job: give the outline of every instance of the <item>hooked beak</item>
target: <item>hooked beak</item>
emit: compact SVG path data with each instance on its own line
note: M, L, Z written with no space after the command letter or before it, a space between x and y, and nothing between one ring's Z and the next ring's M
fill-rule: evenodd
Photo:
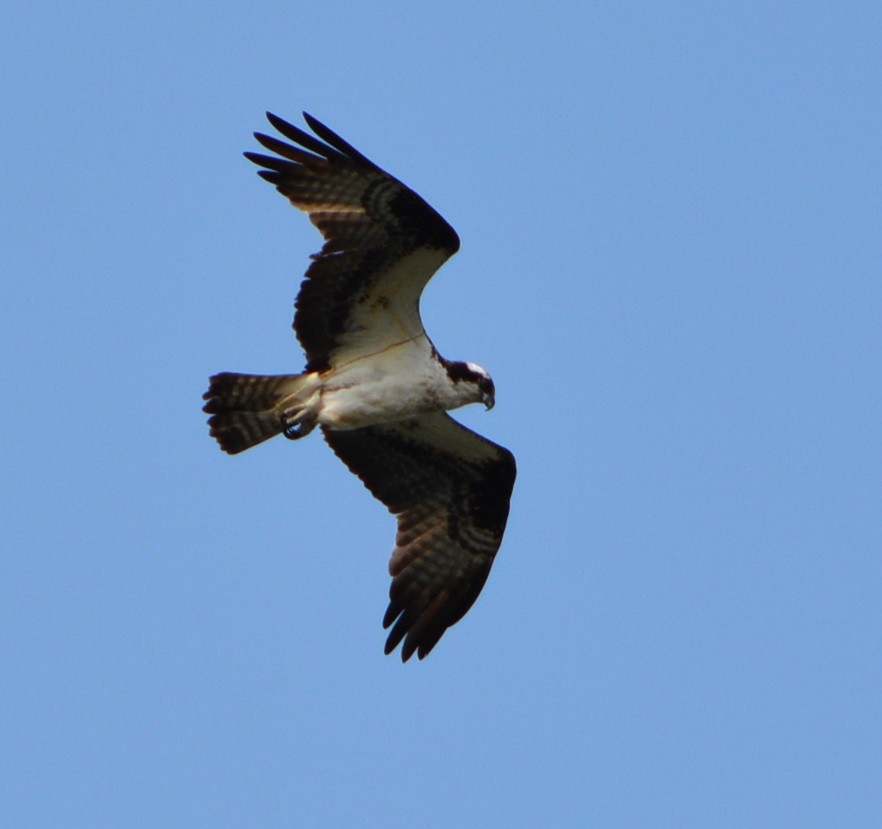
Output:
M494 407L495 403L495 396L489 393L483 395L482 401L485 406L485 411L488 411Z

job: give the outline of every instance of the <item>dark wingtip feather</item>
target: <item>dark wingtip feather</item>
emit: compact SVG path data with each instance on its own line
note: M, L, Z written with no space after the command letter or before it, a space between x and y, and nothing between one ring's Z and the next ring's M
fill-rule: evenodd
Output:
M392 653L405 637L408 625L402 624L402 620L400 617L398 622L394 625L387 638L384 648L384 652L387 656ZM404 662L408 658L410 654L405 657L405 649L402 649L402 655Z
M280 173L270 170L261 170L257 172L259 176L270 183L279 186L283 179Z
M330 159L341 155L337 150L323 143L313 136L293 125L271 112L267 112L266 115L268 120L277 131L290 140L326 159Z
M262 146L282 157L299 164L309 164L314 165L320 163L326 163L326 159L322 157L311 154L298 147L293 146L282 141L277 138L258 132L254 132L254 137Z
M304 111L303 116L306 122L312 131L324 141L337 151L351 158L366 164L372 167L376 166L360 152L336 133L313 116Z
M279 172L284 172L289 171L295 168L295 163L275 156L270 156L258 153L245 154L247 158L254 163L269 169Z

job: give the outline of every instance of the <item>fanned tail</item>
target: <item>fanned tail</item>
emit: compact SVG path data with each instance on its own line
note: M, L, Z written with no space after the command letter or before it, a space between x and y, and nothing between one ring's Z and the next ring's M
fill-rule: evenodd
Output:
M237 454L282 432L291 437L299 437L312 427L303 428L306 416L310 414L311 399L319 384L317 377L314 373L266 376L224 372L211 377L209 390L202 396L206 402L202 410L211 415L208 421L211 436L217 440L222 450L230 454ZM291 431L294 424L301 424L300 432Z

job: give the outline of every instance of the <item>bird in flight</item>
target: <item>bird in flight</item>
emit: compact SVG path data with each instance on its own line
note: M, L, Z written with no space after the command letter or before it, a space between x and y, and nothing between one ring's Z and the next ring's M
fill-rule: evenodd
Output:
M447 412L473 402L494 406L495 386L487 371L474 363L448 360L439 354L423 328L419 308L421 292L437 269L460 248L457 233L429 204L309 114L303 115L314 136L268 112L268 121L288 142L257 132L254 138L273 155L246 152L244 156L262 168L258 174L307 215L326 241L309 265L295 302L294 330L307 358L303 373L267 376L226 372L212 376L204 398L210 432L225 453L236 454L280 433L296 441L317 427L335 454L397 518L397 535L388 568L392 579L383 627L390 630L384 650L388 655L401 643L401 660L426 657L447 629L465 616L484 586L504 533L516 472L513 453L459 424Z

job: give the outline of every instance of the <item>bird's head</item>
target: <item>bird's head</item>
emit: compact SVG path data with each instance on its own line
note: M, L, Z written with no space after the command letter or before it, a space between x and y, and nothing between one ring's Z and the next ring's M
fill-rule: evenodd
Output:
M485 406L485 410L491 410L495 404L495 385L488 372L481 367L474 364L468 364L475 374L477 386L481 396L480 400Z
M457 361L455 362L446 362L445 365L448 375L455 385L461 384L470 390L470 401L481 402L485 405L486 410L492 409L495 403L495 385L488 372L482 367L474 363Z

